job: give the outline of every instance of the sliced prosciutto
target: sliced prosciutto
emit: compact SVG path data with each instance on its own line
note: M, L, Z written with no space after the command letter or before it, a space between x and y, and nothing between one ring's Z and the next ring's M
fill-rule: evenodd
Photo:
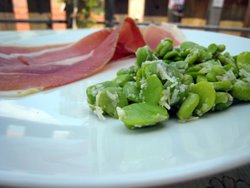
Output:
M34 47L28 47L0 46L0 89L1 93L19 95L27 94L60 86L82 79L91 75L102 69L108 62L122 58L134 54L137 49L147 44L154 50L154 44L166 36L166 31L160 27L150 26L141 30L136 25L132 19L126 18L122 23L113 29L104 29L87 36L72 44L56 45ZM150 32L160 32L165 33L165 35L160 34L158 37L154 37L150 36Z
M164 23L161 26L151 25L147 27L142 28L141 31L144 37L145 42L151 49L155 50L157 45L162 39L166 38L170 38L173 40L174 46L177 46L186 39L182 32L178 29L176 25Z
M37 52L18 54L10 54L9 59L15 63L15 66L4 66L0 67L0 91L17 90L23 90L37 88L42 90L59 86L76 81L93 74L99 70L114 57L115 59L129 55L134 53L137 48L145 45L143 38L132 19L127 19L111 32L110 30L103 30L90 35L71 45L56 48L52 48L49 50L35 51Z
M28 69L31 68L36 68L36 65L40 67L46 65L67 64L66 61L69 60L68 62L72 61L72 59L76 59L89 53L99 45L111 34L111 30L102 30L88 36L73 44L64 45L53 47L49 46L49 48L40 47L40 51L36 49L32 51L32 47L21 49L15 49L14 53L8 54L4 54L0 52L0 58L6 60L1 62L0 71L6 71L7 67L3 67L3 62L6 62L5 65L16 65L9 70L16 71L17 69L24 68ZM24 66L26 65L33 65L31 66Z

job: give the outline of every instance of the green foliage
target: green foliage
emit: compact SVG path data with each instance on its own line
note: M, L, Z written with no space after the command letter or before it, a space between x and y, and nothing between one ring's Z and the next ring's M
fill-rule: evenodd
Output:
M91 16L91 12L97 12L95 13L100 14L104 11L103 6L103 1L101 0L78 0L76 5L78 10L75 16L76 16L76 23L78 28L86 27L90 27L93 25L92 21L94 21L92 17ZM74 2L74 0L58 0L58 1L66 4L66 6L73 6ZM92 22L87 22L90 21Z

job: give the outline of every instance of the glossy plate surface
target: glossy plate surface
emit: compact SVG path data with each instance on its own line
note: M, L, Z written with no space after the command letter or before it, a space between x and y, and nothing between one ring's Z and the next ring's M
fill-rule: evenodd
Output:
M110 64L101 72L84 80L62 87L20 98L0 98L0 185L28 186L35 186L50 187L56 185L62 187L114 187L142 185L149 186L170 184L201 177L233 168L250 162L250 107L249 103L234 106L225 111L208 114L198 120L182 124L173 118L159 126L140 130L128 130L120 121L109 118L103 121L98 119L89 109L86 100L85 89L90 85L114 78L116 71L133 63L135 59L128 59ZM225 44L229 52L233 55L250 50L250 40L243 38L208 32L187 30L183 30L188 39L206 46L211 43ZM74 41L91 32L92 30L73 31L27 33L19 36L15 34L8 39L7 33L5 43L26 44L37 44L54 43ZM14 37L14 41L9 40Z

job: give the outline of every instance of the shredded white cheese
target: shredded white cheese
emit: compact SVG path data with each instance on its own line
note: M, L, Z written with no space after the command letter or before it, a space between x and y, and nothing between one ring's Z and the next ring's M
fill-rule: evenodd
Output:
M226 71L226 73L220 76L216 76L217 80L220 81L228 80L232 81L236 79L236 78L231 68L230 70Z
M97 84L95 89L93 89L91 90L91 94L92 96L96 96L98 93L100 91L104 88L102 84Z
M115 108L119 102L119 97L117 93L115 92L113 93L108 91L106 92L108 97L111 99L112 103L111 103Z
M196 116L192 116L188 119L181 120L177 120L179 121L177 122L184 123L191 121L194 121L199 119L200 118Z
M163 80L168 80L174 83L175 82L177 81L175 77L171 77L170 74L169 76L163 64L162 63L158 63L157 66L157 72L159 72L162 79Z
M98 106L94 106L95 110L93 112L97 115L99 119L104 120L105 120L105 118L103 114L103 109L102 108Z
M170 110L171 106L169 105L170 103L170 88L167 88L167 90L163 90L162 97L161 97L159 102L160 106L164 107L169 110Z
M172 94L170 101L170 105L171 105L177 102L178 100L179 89L175 88Z
M115 93L112 93L108 91L107 92L106 91L107 95L111 100L116 101L118 99L118 95L115 91Z
M244 79L248 82L250 82L250 73L243 69L240 69L239 74L240 76L244 77Z
M122 108L118 107L116 107L117 114L119 118L120 121L123 117L125 117L126 113L125 112Z
M187 88L188 87L184 84L180 84L179 86L180 92L184 92Z
M159 121L163 121L168 117L160 114L156 114L155 117L156 120L157 118L157 121L161 122Z

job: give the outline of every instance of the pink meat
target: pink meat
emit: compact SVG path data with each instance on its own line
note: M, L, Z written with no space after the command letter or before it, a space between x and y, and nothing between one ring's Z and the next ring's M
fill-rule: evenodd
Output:
M155 26L149 26L139 30L134 21L130 18L126 18L123 22L113 29L104 29L87 36L76 42L71 44L50 45L35 47L30 47L0 46L0 91L27 90L34 88L38 88L44 90L64 85L87 77L101 70L108 62L122 58L130 55L134 55L137 49L142 46L147 45L154 50L161 39L168 37L173 39L175 45L178 45L179 43L172 34L165 29Z
M43 53L41 55L29 56L24 54L16 57L23 62L16 66L2 66L0 69L0 91L19 90L23 90L33 88L40 88L47 89L67 84L89 76L100 70L106 64L112 59L120 58L134 53L137 48L145 45L142 35L132 19L128 18L111 32L110 30L104 30L97 32L82 39L78 42L63 49L53 50L53 52ZM70 59L77 60L69 63Z
M8 47L8 53L3 55L1 53L1 47L0 50L0 67L4 65L18 65L22 66L27 65L33 65L35 66L41 64L50 64L54 62L59 61L63 59L75 57L88 53L93 49L97 47L102 41L104 41L111 32L111 30L102 30L92 34L87 37L83 38L77 42L72 44L67 44L55 46L47 46L35 47L33 50L32 47L27 47L22 49L19 47L16 48L12 47ZM12 53L9 51L12 50Z
M178 46L179 45L181 41L179 41L176 39L176 35L174 35L168 30L163 27L159 26L151 25L149 26L141 29L141 30L143 34L145 42L151 49L155 50L157 45L162 39L167 38L171 38L173 40L174 46Z

